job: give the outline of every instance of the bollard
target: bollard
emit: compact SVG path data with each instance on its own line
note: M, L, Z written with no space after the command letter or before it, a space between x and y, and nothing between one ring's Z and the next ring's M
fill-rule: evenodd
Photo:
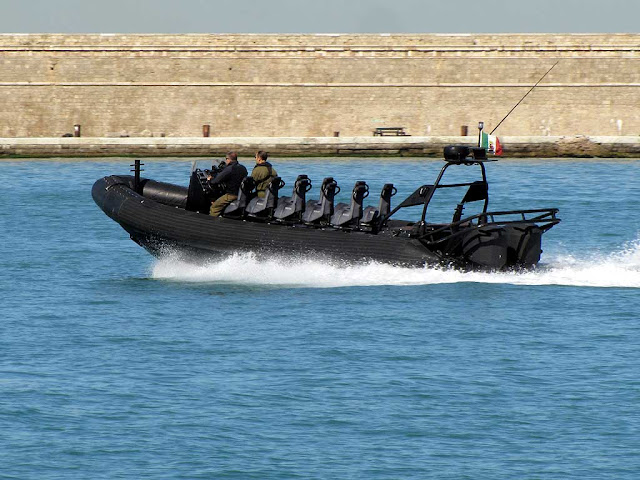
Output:
M75 124L74 127L74 132L73 136L76 137L80 137L81 135L81 125L79 124Z
M210 135L210 125L208 124L204 124L202 128L203 128L203 137L209 137Z
M460 135L463 136L468 136L468 126L466 125L462 125L460 131L461 132Z
M334 131L333 134L334 137L339 137L340 133L339 131Z

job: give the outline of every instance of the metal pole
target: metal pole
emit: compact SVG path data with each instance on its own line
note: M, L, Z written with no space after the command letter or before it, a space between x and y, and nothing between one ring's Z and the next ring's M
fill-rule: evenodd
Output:
M139 159L134 160L134 165L130 165L134 167L133 173L134 171L134 191L139 194L142 194L141 188L140 173L142 171L140 167L142 165Z
M478 139L478 147L481 147L481 142L482 134L484 127L484 122L479 122L478 125L479 134Z

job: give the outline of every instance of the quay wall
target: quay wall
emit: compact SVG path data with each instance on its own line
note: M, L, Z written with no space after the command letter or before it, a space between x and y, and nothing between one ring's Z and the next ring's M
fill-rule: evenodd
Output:
M115 35L1 34L0 43L0 137L61 137L80 125L82 137L203 137L203 125L209 125L211 137L368 137L376 127L401 126L413 137L458 136L466 125L470 136L477 135L477 121L484 121L489 132L557 61L556 65L495 132L498 136L531 137L612 136L640 136L640 34L502 34L436 35L432 34L256 35L249 34L143 35Z
M253 157L256 150L265 149L273 156L376 156L419 156L442 157L444 146L455 144L477 145L477 140L469 136L449 136L427 137L410 136L400 137L383 137L363 136L357 137L152 137L103 138L93 137L51 138L41 137L19 138L0 138L0 158L27 157L77 157L84 158L109 156L172 157L183 156L224 158L225 153L232 150L238 151L241 156ZM565 137L547 136L531 137L502 137L505 157L619 157L640 158L640 136L609 137L605 136L569 136Z

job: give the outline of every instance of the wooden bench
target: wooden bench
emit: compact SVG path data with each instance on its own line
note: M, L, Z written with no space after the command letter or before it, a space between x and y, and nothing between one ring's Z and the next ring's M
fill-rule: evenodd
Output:
M377 127L373 132L373 136L384 136L388 135L403 136L408 136L408 134L404 131L404 127Z

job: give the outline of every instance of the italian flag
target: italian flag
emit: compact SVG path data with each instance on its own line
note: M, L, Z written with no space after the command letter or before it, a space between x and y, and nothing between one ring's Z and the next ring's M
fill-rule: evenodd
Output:
M492 153L497 156L501 156L503 152L502 147L499 141L498 137L482 132L481 137L481 142L480 147L487 149L487 151Z

